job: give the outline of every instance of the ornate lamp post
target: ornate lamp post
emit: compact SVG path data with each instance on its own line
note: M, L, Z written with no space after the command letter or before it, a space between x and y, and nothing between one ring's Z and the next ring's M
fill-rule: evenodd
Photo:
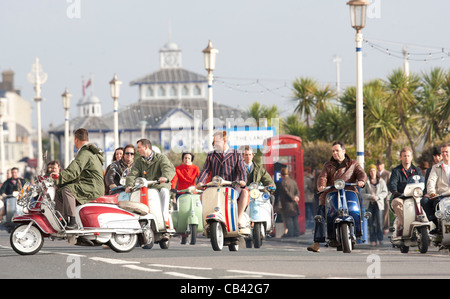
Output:
M69 164L70 157L69 154L70 147L69 144L69 115L70 101L72 96L69 92L67 87L62 95L63 107L65 111L65 131L64 138L65 144L64 148L65 150L64 167L66 168Z
M41 117L41 113L40 104L42 100L41 95L41 84L45 83L48 77L46 73L42 71L42 66L39 62L39 58L36 58L35 63L32 65L32 69L30 73L28 73L27 77L30 83L34 84L35 93L35 97L34 99L36 103L37 123L37 139L38 146L37 161L38 161L37 165L37 169L40 171L42 168L43 163L42 146L42 138Z
M207 79L208 81L208 149L212 151L213 131L213 91L212 87L213 83L213 75L212 73L215 68L216 62L216 56L219 51L213 47L210 40L207 47L202 51L204 54L204 66L208 73Z
M371 3L363 0L352 0L347 3L350 8L351 25L356 31L355 42L356 40L356 143L357 161L364 169L364 134L363 111L363 88L362 65L362 45L363 37L361 31L361 29L365 27L366 21L366 8Z
M118 148L119 147L118 116L118 99L120 95L120 86L122 82L118 80L116 73L113 78L109 83L110 85L111 95L114 101L113 113L114 115L114 149Z

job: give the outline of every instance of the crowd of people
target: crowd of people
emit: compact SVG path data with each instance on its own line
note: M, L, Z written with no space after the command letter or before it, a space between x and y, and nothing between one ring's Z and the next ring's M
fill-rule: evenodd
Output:
M208 180L217 175L226 180L239 182L235 187L239 194L238 205L238 222L249 202L249 193L247 186L253 182L260 182L266 186L276 187L274 209L281 214L284 225L284 233L282 237L298 237L300 234L298 221L300 193L296 181L291 178L287 168L281 169L281 182L276 184L269 173L259 164L253 160L255 154L250 146L246 146L238 150L229 148L227 131L216 132L213 137L213 151L208 153L202 170L192 163L195 157L194 153L186 152L181 153L181 164L175 167L166 155L153 151L151 142L147 139L139 139L135 146L131 144L116 149L111 162L103 172L105 160L103 151L89 141L87 129L80 128L74 132L74 143L78 151L73 161L64 170L58 161L52 161L47 164L46 175L58 174L56 181L58 188L55 199L57 209L67 221L67 229L76 228L75 215L77 205L86 203L105 194L113 194L124 191L129 193L137 177L160 181L153 187L159 191L165 222L169 219L170 194L194 185L200 189ZM403 148L400 153L400 164L390 172L386 170L383 161L378 160L376 164L367 166L367 172L354 160L347 155L344 144L338 141L332 144L330 161L325 162L321 170L316 170L306 167L304 174L304 192L306 227L314 229L313 244L306 249L320 253L320 243L327 241L325 223L313 221L316 214L325 218L325 201L328 191L325 187L333 184L335 180L342 179L347 182L356 182L357 186L345 187L359 192L359 198L364 209L372 214L368 221L370 245L382 244L390 226L389 205L397 217L397 234L401 234L403 226L403 200L401 196L409 178L417 174L425 177L426 189L421 204L429 219L437 225L434 209L438 201L434 199L437 194L450 194L450 143L435 148L433 154L434 165L427 169L417 167L412 162L413 153L410 147ZM0 188L0 193L3 197L21 189L25 183L24 179L18 177L18 168L10 169L9 176ZM4 207L0 207L0 218L4 213ZM329 242L332 246L335 240L330 238ZM244 224L239 222L239 227L244 228Z

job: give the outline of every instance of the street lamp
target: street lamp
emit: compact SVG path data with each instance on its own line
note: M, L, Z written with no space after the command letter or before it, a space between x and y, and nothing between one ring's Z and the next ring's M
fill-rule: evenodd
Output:
M119 147L119 143L118 122L118 99L120 95L120 86L123 82L119 81L116 74L115 73L113 78L109 83L110 85L111 95L114 101L113 112L114 110L114 149L116 149Z
M208 78L207 76L208 84L208 149L212 151L213 133L213 92L212 88L213 80L213 76L212 72L215 68L216 62L216 56L219 51L212 47L211 41L209 41L207 47L202 51L204 54L204 66L208 73Z
M363 37L361 31L361 29L365 27L366 19L366 8L371 3L363 0L352 0L347 3L350 8L351 25L356 31L355 42L356 40L356 150L358 163L364 168L364 134L363 111L363 89L362 66L362 45Z
M37 161L37 168L39 172L42 168L43 163L42 146L42 140L41 117L41 113L40 104L42 100L41 95L41 84L45 83L47 79L47 74L42 70L42 66L39 62L39 58L35 58L35 62L32 66L32 69L30 73L28 73L27 78L34 86L35 92L35 97L34 99L36 103L37 123L37 139L38 146Z
M3 116L7 114L7 99L5 98L0 98L0 177L2 182L5 181L4 175L5 173L5 151L4 141L3 120Z
M65 111L65 135L64 133L65 147L64 145L65 150L64 167L66 168L68 167L70 158L69 157L69 148L70 150L69 141L69 115L70 101L72 96L69 92L67 87L62 95L63 107Z

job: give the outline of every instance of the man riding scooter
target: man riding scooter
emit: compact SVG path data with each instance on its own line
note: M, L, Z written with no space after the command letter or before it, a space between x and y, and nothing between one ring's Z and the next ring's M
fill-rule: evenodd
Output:
M247 173L242 155L236 150L230 148L228 144L228 135L226 131L220 131L213 134L213 142L214 150L208 153L203 169L200 173L198 181L197 188L201 188L208 178L209 177L219 176L228 181L238 181L240 185L235 187L239 194L238 203L238 222L240 229L246 229L244 223L241 223L245 209L249 202L249 193L246 187L247 177Z
M253 159L255 155L252 148L249 146L244 146L243 156L244 162L247 169L247 186L254 182L261 182L265 186L275 187L275 184L270 174L260 165L254 162Z
M175 174L175 169L173 165L165 155L154 152L150 140L146 139L138 139L136 149L140 157L137 157L131 170L127 177L125 186L126 186L125 192L130 193L131 189L135 182L136 178L141 177L145 178L147 180L156 180L160 183L150 187L159 190L164 220L167 227L169 226L169 213L170 193L171 181Z
M431 170L430 174L428 178L426 187L427 193L421 200L421 204L425 212L426 212L427 218L435 224L436 228L431 231L430 230L430 234L436 234L439 229L438 221L435 215L436 206L437 206L440 200L436 195L447 196L450 194L450 184L449 179L450 175L450 143L442 145L441 149L442 161L434 165Z
M89 143L88 132L85 128L80 128L75 131L74 136L74 144L78 151L74 160L70 163L68 167L60 172L56 183L59 188L55 197L56 208L67 220L66 230L77 228L75 217L76 213L76 206L80 204L84 204L104 195L103 171L104 155L103 151L93 144Z
M393 199L391 205L398 220L398 226L396 230L397 236L401 236L403 232L403 200L401 197L409 178L415 175L423 176L419 168L412 164L412 150L408 147L404 147L400 153L401 164L394 168L392 171L388 186L389 191L392 193Z
M333 190L325 190L326 186L333 185L336 180L340 179L346 182L357 182L358 187L363 188L367 180L367 177L363 169L357 161L350 158L346 153L344 144L340 141L335 141L332 146L332 157L329 161L325 163L317 181L317 188L319 192L322 192L319 198L319 204L317 214L321 216L325 220L325 213L326 195ZM314 232L314 242L311 246L307 247L307 251L320 252L320 242L325 242L325 224L322 222L318 223L316 220ZM329 244L333 247L336 242L336 239L331 239ZM348 188L356 192L356 188L349 186Z

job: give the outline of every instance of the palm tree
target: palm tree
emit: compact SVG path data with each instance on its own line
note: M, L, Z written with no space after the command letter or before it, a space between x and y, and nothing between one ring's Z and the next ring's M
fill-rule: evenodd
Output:
M423 74L423 79L421 83L420 104L420 113L423 117L422 129L421 132L424 136L425 143L431 143L436 139L442 139L445 122L445 112L443 113L444 108L441 108L449 101L444 101L447 96L446 92L443 88L446 80L446 74L441 68L437 67L432 69L429 74Z
M387 102L387 96L385 87L381 80L375 80L365 84L363 94L364 92L365 111L364 115L365 129L365 138L369 144L378 144L381 148L385 149L385 153L388 160L388 165L392 165L392 149L393 143L398 137L399 131L398 124L399 122L396 110L391 109Z
M254 102L254 103L250 105L249 109L247 111L248 115L253 118L258 122L261 119L267 119L267 125L270 126L272 125L272 120L274 119L278 119L279 117L279 111L277 106L275 105L270 106L262 105L258 102ZM259 124L260 126L263 124Z
M418 76L412 74L408 76L400 69L396 69L387 78L386 86L388 95L387 99L390 107L396 107L396 108L399 119L400 127L405 134L413 151L414 158L416 154L414 137L415 139L415 131L418 131L418 102L415 94L419 85L420 80Z
M306 123L307 127L310 127L310 119L314 113L316 105L315 92L317 90L318 84L316 81L310 78L301 77L299 80L297 77L293 83L293 90L294 88L293 97L293 101L299 101L294 111L299 113L300 115L304 115L306 119Z
M301 137L304 141L308 140L307 133L307 129L305 125L300 121L298 114L295 113L288 116L283 120L283 124L282 127L285 134L287 134Z

